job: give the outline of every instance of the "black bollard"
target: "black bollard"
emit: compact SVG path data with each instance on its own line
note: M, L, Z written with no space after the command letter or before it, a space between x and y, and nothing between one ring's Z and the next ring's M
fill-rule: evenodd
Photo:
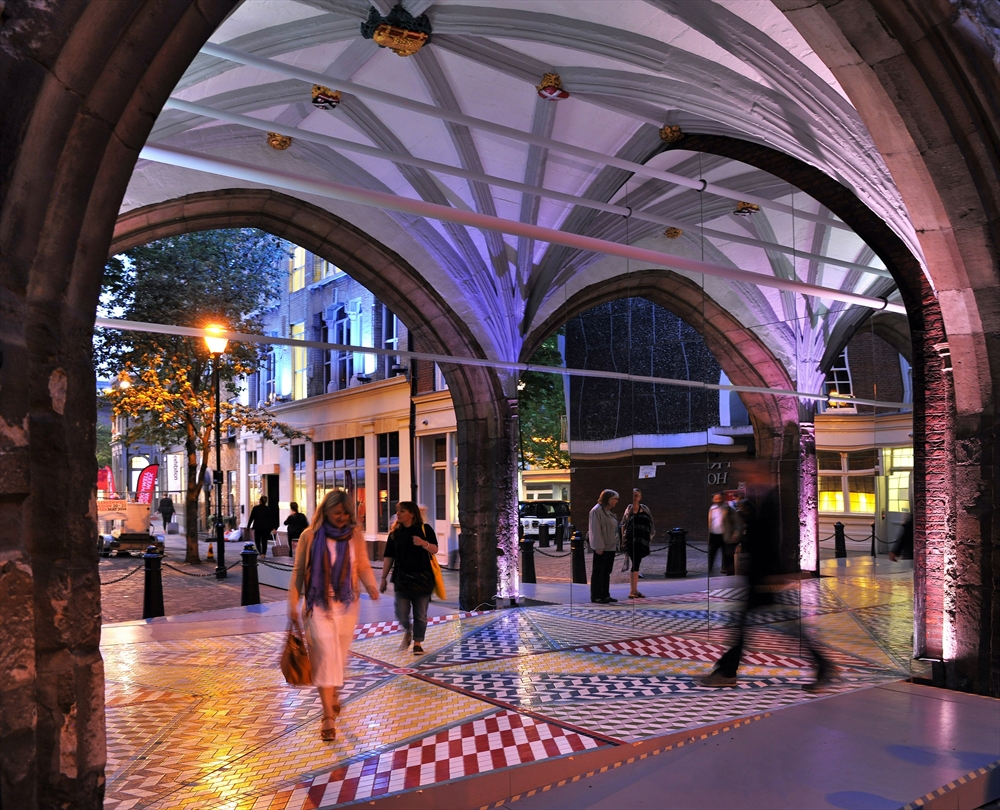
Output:
M555 532L555 548L557 552L562 552L564 549L564 538L567 524L561 521L556 525Z
M670 539L665 574L665 578L683 578L687 576L686 559L686 529L676 527L669 532Z
M550 546L550 541L549 526L543 523L538 526L538 532L539 548L546 548Z
M578 531L574 531L571 535L572 569L572 582L575 584L587 584L587 578L585 560L584 540Z
M521 582L532 584L536 583L536 575L534 559L534 544L532 539L526 539L520 542L521 554Z
M876 547L876 543L875 522L871 526L871 544L870 557L877 557Z
M845 541L844 524L839 521L834 524L835 534L835 558L846 558L847 554Z
M149 545L143 557L145 561L143 619L165 616L162 581L161 557L155 546Z
M258 574L258 554L253 543L248 542L241 553L242 561L242 575L241 606L255 605L260 604L260 592Z

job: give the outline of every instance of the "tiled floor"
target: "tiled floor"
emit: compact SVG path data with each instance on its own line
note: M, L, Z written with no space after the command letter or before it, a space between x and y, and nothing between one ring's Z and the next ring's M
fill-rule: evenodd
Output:
M722 691L700 687L692 677L707 672L733 636L740 607L738 588L678 593L609 606L554 605L433 619L421 658L399 648L399 626L386 620L358 626L336 742L319 740L320 705L314 689L286 686L277 667L284 633L271 630L236 635L112 644L104 648L107 681L109 758L106 807L110 809L192 807L302 810L364 799L498 769L710 724L813 700L801 687L812 680L810 658L798 642L801 623L840 669L831 692L846 692L907 677L912 669L909 650L912 586L908 573L870 578L847 576L809 580L752 619L739 688Z

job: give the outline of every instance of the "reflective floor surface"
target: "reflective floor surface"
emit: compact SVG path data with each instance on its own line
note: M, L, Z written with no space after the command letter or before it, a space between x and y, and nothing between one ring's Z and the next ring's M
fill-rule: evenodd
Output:
M277 666L284 639L282 615L242 616L231 634L217 635L207 615L159 637L105 627L108 753L106 806L110 810L177 807L299 810L364 800L506 768L700 727L817 700L801 687L813 680L812 664L800 645L800 624L838 668L836 679L820 697L901 681L911 675L912 585L909 571L872 577L845 570L839 576L803 581L799 589L778 594L778 603L753 613L738 687L718 690L699 686L693 677L706 673L733 638L741 607L741 589L733 586L660 595L615 605L562 604L433 617L422 657L400 649L400 630L393 620L358 625L336 742L319 740L320 706L316 690L285 685Z

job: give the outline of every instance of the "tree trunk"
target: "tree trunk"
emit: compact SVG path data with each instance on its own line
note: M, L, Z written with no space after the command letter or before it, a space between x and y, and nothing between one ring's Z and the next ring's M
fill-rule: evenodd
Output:
M185 521L186 549L185 562L191 564L197 564L201 562L198 543L198 503L201 486L195 441L190 437L184 442L187 456L187 484L185 496Z

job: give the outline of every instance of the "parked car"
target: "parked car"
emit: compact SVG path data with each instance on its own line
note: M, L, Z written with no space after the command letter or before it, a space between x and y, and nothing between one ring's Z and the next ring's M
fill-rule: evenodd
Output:
M554 538L557 521L569 522L570 516L570 502L561 500L540 500L536 501L521 501L519 508L519 516L525 537L537 537L540 525L544 524L548 526L549 536Z

